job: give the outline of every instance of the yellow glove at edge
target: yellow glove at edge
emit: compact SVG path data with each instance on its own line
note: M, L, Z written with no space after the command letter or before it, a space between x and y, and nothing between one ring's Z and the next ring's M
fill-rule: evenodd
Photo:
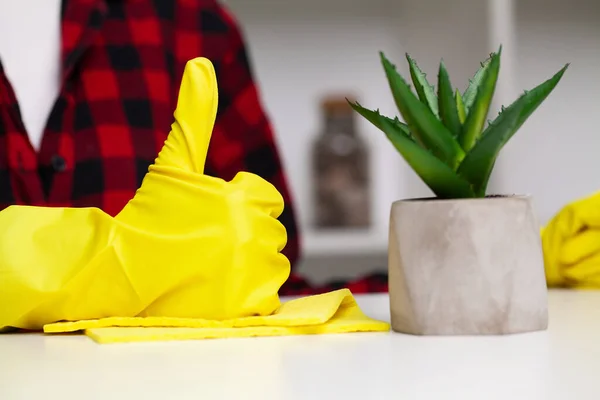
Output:
M576 201L562 208L541 231L547 283L549 287L565 287L581 289L600 289L600 191L591 195Z

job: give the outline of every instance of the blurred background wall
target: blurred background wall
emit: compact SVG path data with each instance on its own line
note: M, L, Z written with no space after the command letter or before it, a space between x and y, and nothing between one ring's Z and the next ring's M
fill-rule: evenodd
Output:
M443 58L455 86L464 89L468 80L488 54L503 45L501 71L491 117L495 116L501 104L508 105L525 89L529 89L547 79L568 62L572 64L556 89L503 150L493 176L489 191L497 193L526 193L534 196L540 223L545 223L565 204L600 189L600 133L596 121L600 108L600 1L594 0L400 0L225 0L244 28L265 106L273 122L299 212L304 250L302 273L317 282L335 277L350 277L386 268L387 228L390 203L400 198L426 196L431 194L377 129L357 118L357 130L366 143L370 157L369 166L372 224L367 230L318 230L314 228L314 183L311 176L311 147L323 126L319 107L322 96L351 93L364 105L390 115L397 115L378 56L380 49L396 64L400 72L407 77L406 51L416 59L432 81L436 80L439 61Z

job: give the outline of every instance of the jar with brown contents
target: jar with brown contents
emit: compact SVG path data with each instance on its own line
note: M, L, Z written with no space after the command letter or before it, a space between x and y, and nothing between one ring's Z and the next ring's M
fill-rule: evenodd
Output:
M312 160L313 194L315 215L314 224L317 229L332 228L367 228L370 224L370 200L369 159L366 144L356 132L354 112L347 102L345 96L324 97L321 104L321 111L323 128L313 145Z

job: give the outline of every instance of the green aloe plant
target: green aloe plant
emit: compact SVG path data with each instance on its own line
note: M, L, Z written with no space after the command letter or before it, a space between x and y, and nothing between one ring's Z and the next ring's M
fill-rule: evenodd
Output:
M437 93L413 58L406 54L416 94L384 54L380 52L381 61L396 105L405 122L401 122L397 117L393 119L380 114L379 110L371 110L363 107L357 102L349 102L353 109L383 132L411 167L435 194L438 198L447 199L485 197L489 179L500 150L552 91L558 83L569 65L567 64L551 78L529 91L525 92L507 108L503 107L494 121L485 124L494 93L499 72L501 48L483 62L463 93L453 88L443 60L439 67Z

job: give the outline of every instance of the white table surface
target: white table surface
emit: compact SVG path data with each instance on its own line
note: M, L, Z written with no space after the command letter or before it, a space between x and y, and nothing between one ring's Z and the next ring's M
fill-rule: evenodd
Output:
M573 400L600 399L600 292L550 291L550 329L545 332L499 337L416 337L392 333L373 333L240 339L100 345L85 336L0 335L0 400L23 399L261 399L436 399L476 400L515 399ZM373 317L389 320L388 299L386 295L356 296L364 311Z

